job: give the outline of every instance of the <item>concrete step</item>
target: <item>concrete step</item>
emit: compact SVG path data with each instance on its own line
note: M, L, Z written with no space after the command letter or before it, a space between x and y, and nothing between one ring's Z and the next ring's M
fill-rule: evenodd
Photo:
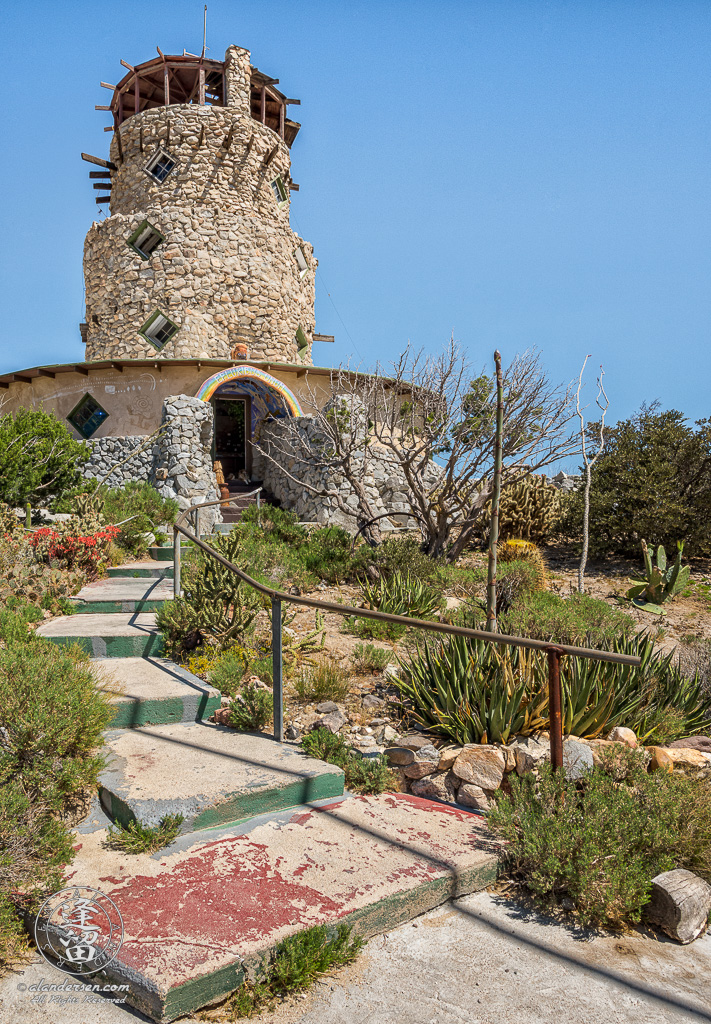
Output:
M152 612L158 610L166 600L173 599L173 582L163 578L139 579L128 577L113 577L107 580L100 580L86 586L72 599L78 613Z
M159 562L164 562L168 561L173 562L173 555L174 549L172 544L168 545L152 546L148 549L152 559ZM189 543L181 543L181 552L184 553L190 548L194 546Z
M280 744L264 734L246 733L205 722L142 727L105 733L105 747L108 763L100 778L102 806L111 817L124 824L133 819L155 826L165 814L183 814L183 832L213 828L260 814L342 794L344 777L341 769L306 756L299 748Z
M154 613L122 613L118 614L87 614L59 617L49 620L37 629L37 633L52 642L65 646L77 643L89 654L96 658L160 657L164 653L162 639L156 626Z
M112 693L113 718L109 727L114 729L197 721L209 717L221 704L220 692L187 670L166 659L154 658L109 658L95 659L94 664L103 687Z
M229 995L282 938L318 924L333 926L345 921L365 938L392 928L452 898L481 889L495 881L498 867L498 850L480 817L443 804L399 793L355 798L273 814L230 828L185 836L156 854L131 856L104 849L105 829L77 836L79 847L66 884L97 888L110 897L122 915L125 939L116 959L105 969L110 983L130 983L128 1002L155 1021L170 1021Z
M135 578L160 578L173 579L173 564L172 559L169 563L162 561L149 560L140 562L127 563L111 567L107 571L108 578L124 578L128 577Z

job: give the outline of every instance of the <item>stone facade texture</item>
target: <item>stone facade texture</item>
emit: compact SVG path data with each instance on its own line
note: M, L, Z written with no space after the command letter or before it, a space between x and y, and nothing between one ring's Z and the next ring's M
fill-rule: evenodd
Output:
M108 487L120 487L129 482L147 480L151 478L154 457L153 444L146 446L146 438L139 436L125 436L121 437L103 437L86 443L91 452L90 459L81 469L84 478L102 480Z
M234 358L235 345L245 345L250 358L310 363L314 326L314 260L312 246L292 232L289 222L290 150L274 131L251 117L249 106L249 52L232 46L226 54L227 106L176 104L148 109L127 119L120 127L121 148L114 135L109 156L118 169L112 173L111 216L92 225L85 242L84 259L88 360L119 358ZM159 351L138 332L157 310L180 328ZM145 220L165 238L145 260L126 241ZM165 179L158 183L145 167L160 150L177 162ZM279 203L271 186L278 175L284 183L286 199ZM300 247L308 268L301 270L294 254ZM296 339L299 327L308 344L300 349Z

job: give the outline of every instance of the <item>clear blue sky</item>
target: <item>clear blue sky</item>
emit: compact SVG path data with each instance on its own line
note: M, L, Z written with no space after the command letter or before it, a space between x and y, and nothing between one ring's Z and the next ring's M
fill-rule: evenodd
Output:
M536 345L553 379L574 378L587 351L605 367L613 421L655 397L695 419L710 414L710 192L711 3L707 0L537 0L270 0L269 4L209 0L208 55L220 59L231 42L250 48L253 62L303 105L291 110L304 126L292 150L293 174L302 191L292 194L292 225L314 245L321 271L317 281L317 331L336 335L337 344L315 346L314 359L326 365L348 360L365 365L396 355L408 341L434 351L454 332L478 366L489 362L496 346L506 358ZM199 49L202 41L202 2L125 0L110 4L26 0L4 7L1 50L3 71L0 188L3 239L0 371L84 357L77 326L83 317L82 242L97 209L80 151L108 155L107 115L92 108L110 97L98 81L116 82L123 73L119 60L141 63L157 53Z

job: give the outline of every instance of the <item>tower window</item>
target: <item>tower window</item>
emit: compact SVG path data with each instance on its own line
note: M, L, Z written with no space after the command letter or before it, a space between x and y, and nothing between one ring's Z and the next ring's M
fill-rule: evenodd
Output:
M277 201L280 206L288 200L288 191L280 174L278 177L271 182L271 187Z
M309 267L302 247L299 247L295 250L294 255L299 271L299 275L302 279L308 272Z
M297 344L298 350L300 354L308 347L308 340L306 335L304 331L301 326L299 326L296 333L295 339Z
M145 219L127 240L128 245L144 259L148 259L157 247L165 240L163 235Z
M66 418L84 439L90 438L109 415L88 392L83 397Z
M158 182L163 182L176 165L176 161L169 154L160 149L151 159L145 167L146 172Z
M156 310L142 327L139 332L143 337L158 349L162 349L167 342L172 338L179 329L177 325L171 321L159 310Z

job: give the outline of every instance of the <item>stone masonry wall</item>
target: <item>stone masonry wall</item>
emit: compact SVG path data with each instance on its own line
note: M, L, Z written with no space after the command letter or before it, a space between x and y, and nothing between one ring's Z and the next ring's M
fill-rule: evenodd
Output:
M280 453L288 444L293 452L303 455L303 444L311 444L319 438L318 426L313 417L307 416L290 421L290 426L280 419L262 423L256 442L276 459L283 462L290 475L255 448L253 460L253 477L262 480L266 489L281 502L282 507L295 511L301 521L317 523L321 525L339 525L355 535L358 528L357 520L340 510L334 497L322 497L296 482L291 477L308 484L318 490L338 490L346 505L356 510L358 502L343 474L335 474L294 454L286 458ZM407 514L409 510L405 492L405 482L400 468L394 455L385 449L370 448L364 481L366 490L377 513L394 513L403 525L416 526L415 520ZM295 426L302 437L295 445L288 437ZM387 518L379 523L382 530L392 529ZM432 474L438 473L433 463Z
M112 472L105 481L109 487L118 487L130 481L149 481L162 497L176 499L181 509L219 498L212 463L213 410L210 404L190 396L179 395L166 398L163 409L163 434L147 447ZM143 436L104 437L87 443L91 450L91 458L81 471L85 477L101 479L116 465L146 442ZM200 532L210 532L215 523L222 520L219 510L208 509L201 512Z
M310 363L314 327L314 260L312 246L294 233L289 224L290 149L276 133L250 116L248 102L249 52L232 47L228 52L227 97L234 105L225 107L178 104L146 110L129 118L120 127L122 158L114 137L110 157L118 169L112 173L111 216L92 225L84 244L87 337L86 358L230 358L235 343L247 344L250 357ZM157 309L180 327L160 351L137 332ZM145 219L166 238L146 260L127 245L127 239ZM160 148L176 160L176 166L160 184L144 168ZM270 185L279 174L287 185L287 200L279 205ZM303 276L293 255L300 246L309 268ZM309 345L299 353L295 334L301 326Z

